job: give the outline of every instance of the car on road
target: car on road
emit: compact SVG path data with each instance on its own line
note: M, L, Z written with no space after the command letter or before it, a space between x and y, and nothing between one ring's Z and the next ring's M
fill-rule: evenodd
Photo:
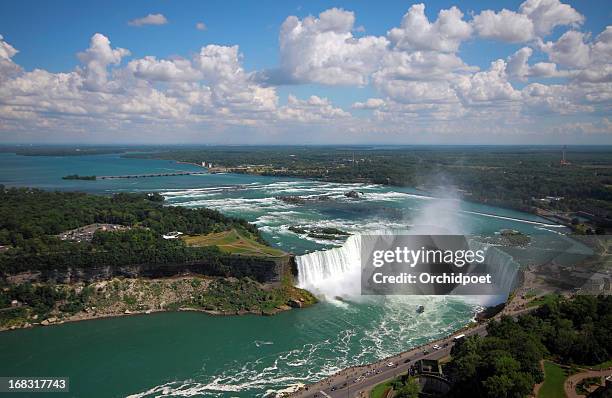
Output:
M438 344L434 344L436 345L433 345L433 349L436 350L442 349L441 348Z
M394 363L392 362L388 362L386 366L389 367L393 367L394 365Z
M461 334L459 335L458 335L453 338L453 342L459 342L465 339L465 334Z

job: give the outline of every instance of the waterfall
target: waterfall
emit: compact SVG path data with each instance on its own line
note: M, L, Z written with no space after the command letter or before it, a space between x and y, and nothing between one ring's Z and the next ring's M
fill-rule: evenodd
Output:
M330 298L350 296L360 296L361 290L361 249L362 239L358 234L349 237L342 247L311 253L297 257L296 261L298 269L298 286L306 289L316 294ZM412 220L411 234L464 234L463 225L458 217L459 211L459 201L452 199L455 195L447 190L442 198L433 199L421 208L421 212ZM382 235L402 233L401 231L367 231L373 235Z
M511 255L503 251L496 247L488 247L486 254L486 260L487 268L486 272L491 274L494 282L503 293L507 295L517 286L517 277L520 266Z
M474 272L490 274L495 286L495 293L488 292L483 290L483 295L490 294L494 294L497 296L502 296L501 299L505 301L512 290L515 289L518 283L518 276L520 268L519 262L510 254L498 247L472 239L468 239L469 245L472 250L481 250L485 251L485 260L484 264L473 266L469 272Z
M298 270L298 286L331 300L337 297L351 297L359 296L361 292L361 250L362 240L360 235L351 235L342 247L309 253L295 258ZM481 249L486 252L485 263L470 268L469 272L490 273L495 285L495 291L482 290L482 295L496 295L502 302L517 285L517 277L520 267L517 261L509 254L497 247L470 239L469 243L470 249L477 250ZM463 289L458 285L452 293L461 295ZM469 294L474 294L473 289Z
M361 239L359 235L351 235L341 247L310 253L296 257L296 262L298 270L298 286L329 298L360 295L360 265Z

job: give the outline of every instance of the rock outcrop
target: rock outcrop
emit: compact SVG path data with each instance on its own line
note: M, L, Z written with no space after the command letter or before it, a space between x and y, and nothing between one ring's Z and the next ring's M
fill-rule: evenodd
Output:
M39 282L73 283L80 282L93 282L107 280L117 277L136 278L140 277L153 278L170 277L180 275L197 274L206 276L241 277L249 277L261 283L280 283L282 276L287 273L297 275L297 270L293 256L289 255L282 257L251 257L235 255L228 255L222 258L208 259L204 258L198 261L176 264L140 264L124 266L111 266L101 265L87 268L73 267L27 272L23 272L3 276L10 283Z
M345 196L350 198L359 199L363 194L362 192L354 191L356 190L352 190L345 193L344 194Z

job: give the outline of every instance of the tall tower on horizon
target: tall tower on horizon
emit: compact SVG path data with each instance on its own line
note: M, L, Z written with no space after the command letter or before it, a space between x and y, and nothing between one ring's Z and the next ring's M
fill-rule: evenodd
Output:
M562 166L566 166L571 164L566 158L566 151L567 147L565 144L562 149L562 158L560 162L561 167Z

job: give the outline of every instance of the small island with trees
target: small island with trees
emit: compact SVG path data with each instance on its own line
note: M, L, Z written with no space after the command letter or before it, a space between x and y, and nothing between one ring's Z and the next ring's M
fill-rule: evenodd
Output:
M62 177L63 180L95 180L98 178L94 175L88 176L83 176L76 174L70 174L72 175L67 175Z

